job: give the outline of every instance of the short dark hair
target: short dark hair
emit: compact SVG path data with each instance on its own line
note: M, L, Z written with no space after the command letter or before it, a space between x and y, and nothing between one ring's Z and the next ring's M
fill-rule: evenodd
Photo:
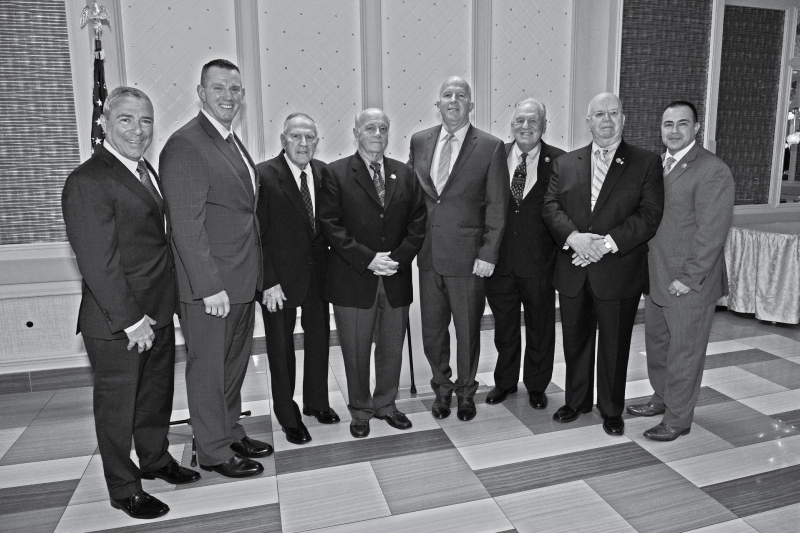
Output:
M216 67L227 70L233 70L237 72L240 72L237 66L233 63L227 60L223 59L215 59L210 61L203 66L201 72L201 76L200 85L205 87L205 81L207 73L210 68Z
M123 86L119 86L111 91L103 104L103 115L105 115L107 119L110 118L111 112L116 105L117 101L125 97L128 97L147 100L146 101L152 105L152 104L149 98L144 92L137 88Z
M681 107L688 107L692 112L694 119L695 123L699 122L698 118L698 114L695 105L688 101L682 100L678 100L672 102L664 108L664 113L668 109L672 108Z

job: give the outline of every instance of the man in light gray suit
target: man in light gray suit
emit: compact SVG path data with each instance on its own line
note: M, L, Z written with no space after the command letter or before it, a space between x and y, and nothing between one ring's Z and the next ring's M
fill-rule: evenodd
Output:
M717 300L728 292L727 277L723 249L731 223L734 200L734 182L730 169L722 160L696 143L695 137L700 127L694 105L685 101L676 101L668 105L662 117L661 134L668 151L663 156L665 201L663 218L656 234L649 243L649 265L650 293L646 298L645 336L649 379L655 392L648 403L628 406L627 411L634 416L653 416L663 414L661 423L643 433L646 438L657 441L671 441L690 432L696 402L699 393L707 346Z

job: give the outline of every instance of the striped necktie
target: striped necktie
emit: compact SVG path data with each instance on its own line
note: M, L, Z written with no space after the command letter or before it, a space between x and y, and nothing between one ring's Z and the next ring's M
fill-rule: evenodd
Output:
M675 158L670 156L666 158L664 169L663 176L666 177L672 169L672 166L675 164L676 160Z
M446 183L449 176L451 155L452 150L451 141L454 137L453 133L448 133L444 139L444 144L441 150L437 172L436 187L438 193L441 193Z
M591 202L591 208L594 209L597 199L599 195L607 173L609 168L609 165L606 160L608 149L597 149L595 153L596 162L592 179Z
M137 172L139 175L139 179L142 184L154 199L158 207L160 216L163 218L165 214L165 209L164 200L154 186L145 162L142 158L138 163L137 168Z
M385 196L385 184L384 179L381 173L381 167L379 162L372 161L369 166L373 171L373 181L380 200L381 205L384 206Z

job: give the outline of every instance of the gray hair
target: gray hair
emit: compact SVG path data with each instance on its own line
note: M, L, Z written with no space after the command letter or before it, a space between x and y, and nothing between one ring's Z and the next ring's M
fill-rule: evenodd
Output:
M118 100L126 97L130 97L145 100L152 105L150 98L142 91L136 88L124 86L120 86L112 90L103 104L103 115L108 119Z
M514 105L515 111L519 107L524 104L530 104L538 106L542 112L542 116L541 118L542 122L546 121L546 106L541 102L531 97L528 97L518 102ZM512 115L512 122L513 120L513 113Z
M312 117L305 113L299 112L294 112L287 116L283 124L283 133L286 134L288 124L294 119L299 117L306 118L314 124L314 128L316 129L316 124Z
M362 121L362 117L369 112L374 111L378 111L382 114L385 119L388 127L390 124L390 120L388 116L382 109L378 108L369 108L363 110L356 114L355 119L354 126L357 131L360 126Z

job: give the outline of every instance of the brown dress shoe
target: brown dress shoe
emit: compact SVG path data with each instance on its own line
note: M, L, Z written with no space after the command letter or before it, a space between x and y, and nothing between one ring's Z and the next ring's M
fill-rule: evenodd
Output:
M502 403L506 399L509 394L516 393L519 388L515 385L509 388L503 388L495 386L488 394L485 401L488 404L492 405Z
M147 472L141 472L141 478L151 480L159 478L169 483L177 485L192 483L197 481L202 477L199 473L193 470L180 466L174 459L158 470Z
M110 499L111 506L124 512L132 518L139 519L154 519L165 515L171 510L168 506L156 498L143 491L140 491L129 497L121 499Z
M643 433L644 437L650 440L656 441L667 442L675 440L680 436L689 434L691 429L692 428L676 428L662 422L656 426L648 430Z
M662 407L657 407L649 402L645 404L634 404L627 407L627 412L632 415L638 417L650 417L664 414L666 408Z

